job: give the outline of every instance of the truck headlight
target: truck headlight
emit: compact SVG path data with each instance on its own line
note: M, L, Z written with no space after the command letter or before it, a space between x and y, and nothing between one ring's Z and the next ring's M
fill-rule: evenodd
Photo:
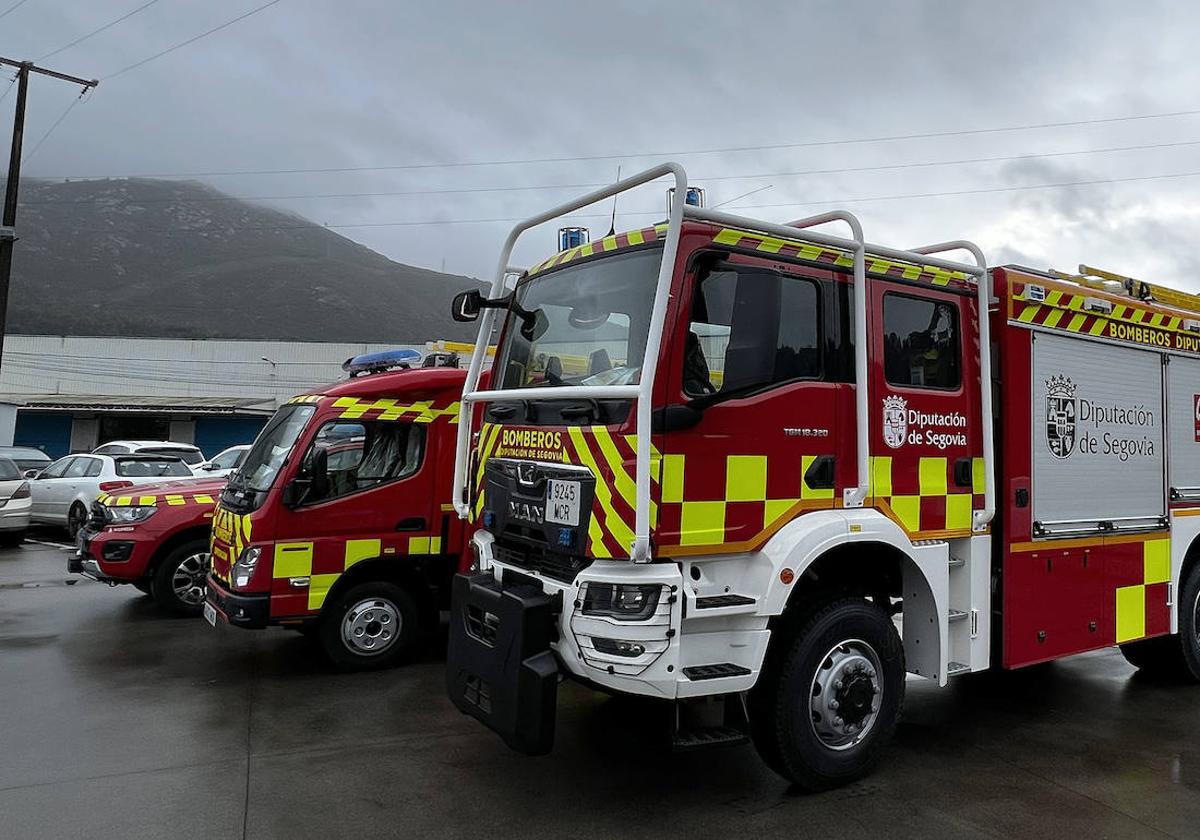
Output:
M657 610L662 588L662 584L620 584L587 582L582 593L581 612L588 616L604 616L626 621L643 621L652 617Z
M251 578L257 566L261 553L261 547L249 547L243 550L233 567L231 575L235 586L239 588L248 585Z
M151 517L157 510L157 506L133 506L105 507L107 521L112 524L130 524L143 522Z

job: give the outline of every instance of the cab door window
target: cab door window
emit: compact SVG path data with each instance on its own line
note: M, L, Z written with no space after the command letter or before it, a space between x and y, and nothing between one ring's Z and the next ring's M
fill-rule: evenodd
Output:
M691 397L755 392L788 381L822 377L819 288L814 281L761 268L721 264L704 274L697 284L684 354L683 389Z
M894 386L949 390L957 389L961 381L961 344L959 333L957 308L947 301L916 297L889 292L883 296L884 365L886 381Z
M338 420L325 423L319 429L302 462L300 477L311 479L315 452L324 450L326 463L326 482L314 482L304 501L308 504L331 500L369 489L413 475L420 469L424 456L426 436L426 426L395 421L352 421Z

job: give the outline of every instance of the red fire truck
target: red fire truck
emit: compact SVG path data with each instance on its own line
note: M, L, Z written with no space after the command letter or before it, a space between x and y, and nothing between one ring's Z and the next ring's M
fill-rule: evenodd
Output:
M134 487L107 487L93 503L79 535L75 554L68 560L68 570L111 585L130 584L149 595L168 612L184 615L199 615L202 606L208 563L208 544L215 501L227 481L223 478L201 478Z
M482 527L473 535L474 572L455 579L447 679L452 701L527 754L551 750L560 675L613 692L676 700L679 748L751 740L769 767L810 790L841 784L868 772L891 737L901 708L907 671L943 685L960 673L1018 667L1117 644L1135 666L1196 682L1200 670L1200 299L1099 272L1065 276L1013 266L988 269L978 248L961 240L907 251L865 243L857 218L841 211L782 225L675 202L665 224L568 248L528 270L507 295L503 276L514 243L524 230L662 176L674 177L676 196L688 190L683 168L669 163L523 222L509 235L489 298L466 292L454 301L457 319L479 319L482 338L504 319L489 391L476 385L483 357L473 357L460 408L484 410L474 440L460 424L453 503ZM831 221L850 227L846 237L813 229ZM964 263L940 254L966 251Z
M313 633L334 665L347 669L381 668L398 663L435 627L463 550L463 525L441 499L448 499L464 372L454 367L387 368L387 360L366 356L362 365L349 363L352 374L361 367L365 374L289 400L268 422L221 494L212 522L211 562L204 613L210 625L221 621L242 629L278 624Z

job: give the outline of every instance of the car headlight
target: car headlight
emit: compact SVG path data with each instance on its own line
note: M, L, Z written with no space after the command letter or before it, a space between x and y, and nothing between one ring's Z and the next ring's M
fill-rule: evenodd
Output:
M581 610L584 615L610 617L626 621L643 621L653 616L657 609L662 588L662 584L620 584L587 582L582 597Z
M152 516L157 510L156 506L151 505L147 506L133 506L105 507L107 521L112 524L130 524L143 522Z
M243 550L233 567L232 574L234 585L239 588L248 585L251 578L257 566L261 553L261 547L249 547Z

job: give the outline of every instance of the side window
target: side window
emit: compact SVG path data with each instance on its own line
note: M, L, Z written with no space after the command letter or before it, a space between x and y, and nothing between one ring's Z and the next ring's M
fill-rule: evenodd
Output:
M684 392L692 396L748 391L793 380L821 378L822 364L819 335L820 306L818 285L813 281L763 269L725 265L710 271L698 281L685 348L683 379Z
M49 478L61 478L72 461L77 459L67 457L54 462L41 473L40 478L48 479Z
M90 458L78 457L74 459L65 472L64 477L69 478L80 478L85 477L88 469L92 461Z
M99 476L102 468L102 462L98 459L88 459L90 463L86 472L85 476L90 478Z
M884 362L886 380L890 385L938 389L953 389L958 387L961 377L961 342L959 332L957 307L945 301L888 293L883 297Z
M237 463L244 454L246 450L236 450L222 453L212 460L212 465L218 469L229 469L235 467Z
M106 454L110 455L115 454L124 454L128 451L126 446L116 444L109 444L100 447L94 450L94 454Z
M417 472L421 465L425 449L426 429L424 425L393 421L331 421L322 426L305 456L301 474L310 474L313 455L317 448L325 449L327 460L327 492L319 496L311 492L305 499L306 503L334 499L407 477Z

